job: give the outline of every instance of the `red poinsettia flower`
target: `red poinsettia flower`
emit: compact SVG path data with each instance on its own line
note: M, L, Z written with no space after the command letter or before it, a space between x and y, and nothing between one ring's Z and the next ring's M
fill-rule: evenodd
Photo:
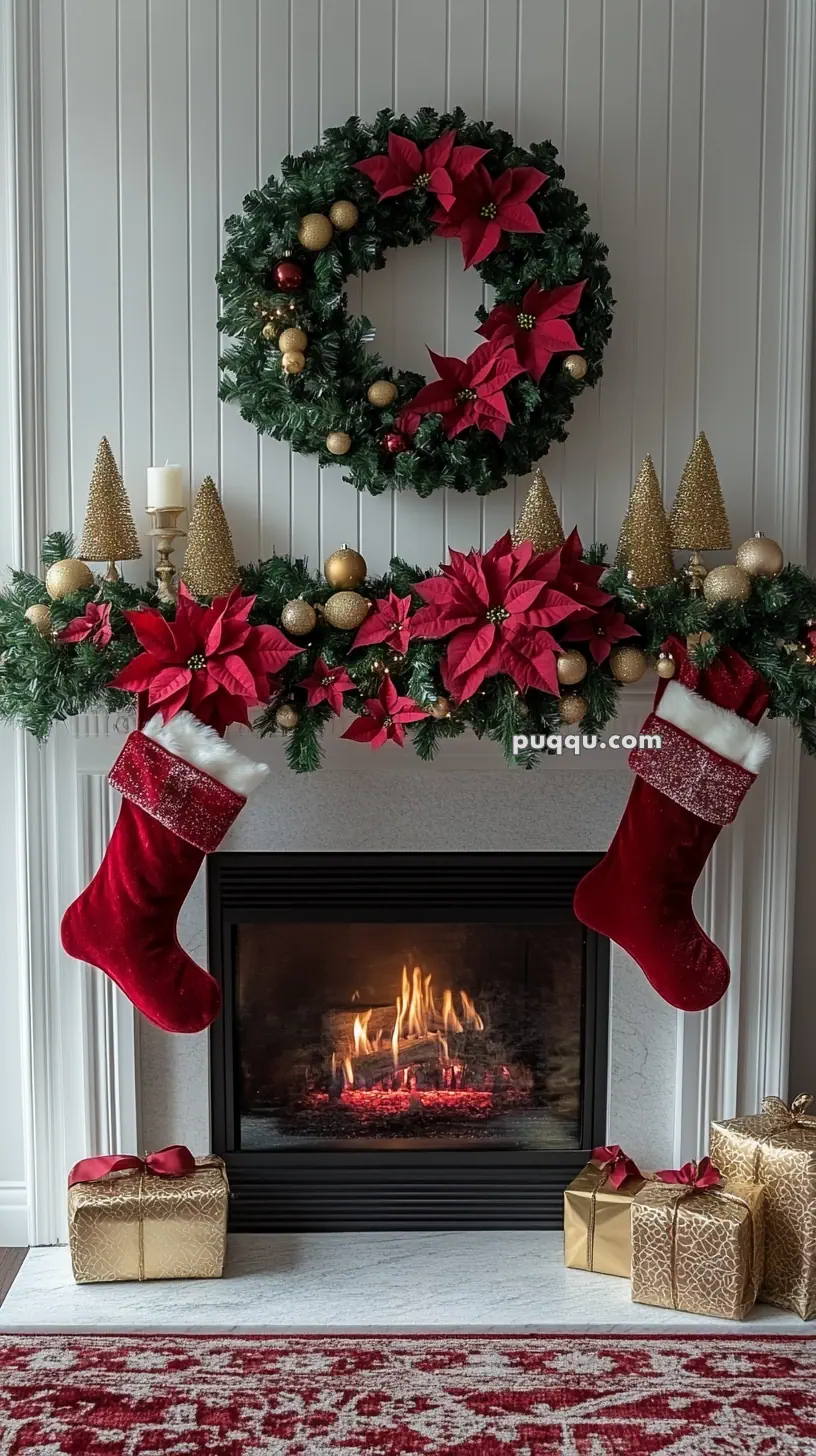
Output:
M123 668L109 686L127 691L148 694L148 706L159 710L166 722L184 707L222 733L231 722L249 724L247 709L268 702L273 687L270 678L303 649L291 643L274 625L250 626L247 620L256 598L242 596L238 586L227 596L216 597L208 608L198 604L182 583L174 621L169 621L156 609L143 609L124 613L144 651Z
M535 282L525 293L520 306L509 303L496 305L477 332L489 340L500 331L511 338L521 363L536 384L555 353L578 350L580 346L566 316L576 312L586 279L576 283L544 291Z
M326 701L334 713L339 715L343 708L343 696L345 692L355 689L356 685L342 666L328 666L322 658L318 658L311 675L300 682L299 686L307 690L307 706L314 706Z
M431 215L438 234L447 237L458 237L461 241L465 268L478 263L489 256L499 244L502 232L539 233L544 229L527 200L547 181L547 175L533 167L509 168L494 178L481 162L456 187L454 202L448 210L443 208Z
M412 190L434 192L445 210L452 206L456 189L489 150L467 145L455 146L456 130L452 129L442 134L423 151L410 139L392 131L388 137L388 152L355 163L355 168L369 177L377 190L380 199L397 196Z
M109 644L112 638L112 628L110 624L110 615L111 607L109 603L90 602L86 607L84 615L75 618L57 635L57 641L64 643L76 643L90 639L95 646L103 648Z
M391 590L387 598L377 600L374 607L358 631L352 644L353 648L382 643L400 653L406 653L411 635L411 623L409 617L412 599L409 595L401 599Z
M617 611L613 606L604 606L590 617L570 623L563 635L565 640L587 642L591 654L595 662L600 666L609 656L612 648L618 641L639 635L636 629L628 624L622 612Z
M479 346L466 360L438 355L429 348L429 353L440 377L420 390L398 417L397 428L409 434L414 434L422 416L430 413L441 415L446 434L452 438L470 426L488 430L501 439L511 418L503 390L523 369L509 339L496 339Z
M598 583L607 568L602 565L592 565L582 560L583 546L576 527L560 549L560 568L554 584L557 588L583 605L595 609L604 606L612 600L611 594L600 588Z
M367 698L364 713L356 718L341 736L358 742L368 742L376 749L390 739L402 747L405 737L405 725L428 717L428 711L420 708L411 698L400 696L390 676L386 675L377 698Z
M416 591L428 605L420 609L411 620L415 637L451 637L442 666L443 683L459 702L471 698L486 678L505 672L522 691L532 687L559 695L555 658L560 646L545 629L586 610L552 585L559 569L559 551L535 555L529 541L514 548L509 532L486 553L472 551L467 555L450 550L450 565L442 567L442 574L417 584Z

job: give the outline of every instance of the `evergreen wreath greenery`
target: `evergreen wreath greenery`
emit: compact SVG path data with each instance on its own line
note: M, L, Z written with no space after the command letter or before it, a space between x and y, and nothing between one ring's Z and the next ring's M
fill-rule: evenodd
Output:
M15 571L10 588L0 594L0 716L44 740L54 723L92 710L133 710L134 695L110 688L111 681L141 650L124 612L148 605L172 619L176 608L158 602L154 587L102 580L59 601L50 600L39 577ZM785 717L797 728L806 750L816 754L816 580L800 567L788 564L775 578L754 578L749 600L711 606L701 594L690 594L687 576L679 572L665 587L633 588L623 569L610 568L603 577L603 590L612 594L611 606L636 632L629 642L656 656L668 638L708 632L710 639L691 653L700 666L712 661L721 646L729 643L766 677L770 690L769 717ZM296 772L308 772L320 766L322 733L334 715L327 701L309 707L303 684L320 660L330 668L345 668L353 684L343 704L358 715L380 691L386 666L399 693L425 710L446 692L441 671L448 641L411 636L404 655L378 643L354 648L355 632L334 629L323 617L279 675L274 696L252 725L262 735L280 732L275 713L283 701L296 707L298 726L285 734L287 759ZM531 689L521 694L510 677L502 673L486 677L480 690L439 719L429 716L409 726L408 734L419 757L432 760L441 744L469 730L500 745L508 761L531 767L541 755L536 746L513 755L513 735L546 736L559 730L559 701L552 693ZM278 556L240 569L242 591L256 596L250 622L280 627L285 603L300 596L320 608L335 591L302 560ZM589 707L576 732L592 734L603 730L615 715L620 687L610 672L609 658L600 665L587 653L588 672L576 689ZM377 602L393 591L399 597L412 596L411 616L423 607L414 588L436 575L395 558L388 573L361 584L359 592ZM59 643L55 637L92 604L109 604L110 639L102 646L87 640ZM45 540L42 556L45 567L72 554L71 536L56 532ZM42 636L24 614L40 603L50 606L53 632ZM584 552L584 561L601 565L607 550L600 544Z
M486 494L505 485L507 475L526 473L554 441L564 441L577 394L600 379L602 351L611 333L612 299L604 245L590 229L586 208L564 184L564 173L551 142L535 143L527 150L489 122L470 121L460 108L442 116L425 107L412 118L382 110L370 126L353 116L344 126L329 129L318 147L282 161L281 174L246 196L242 214L227 219L228 242L217 281L222 301L221 329L231 341L222 359L221 398L235 402L259 431L289 442L296 452L316 455L323 466L337 461L325 442L334 431L350 437L345 476L359 489L378 494L393 487L427 496L440 486ZM532 284L548 291L584 281L578 305L569 321L587 366L583 379L572 378L557 351L536 384L530 373L519 373L507 382L505 398L510 420L502 437L475 424L450 438L438 413L426 413L405 436L405 410L427 383L419 373L394 369L364 346L374 335L368 319L346 314L345 279L386 265L387 250L421 244L442 227L439 200L425 185L426 173L400 195L379 197L369 176L356 165L387 154L390 133L426 149L453 131L457 148L484 148L482 184L489 188L510 169L536 168L547 177L526 200L535 222L524 222L518 207L507 215L541 231L502 231L500 242L476 265L483 282L495 290L496 305L511 304L518 310ZM337 201L351 202L359 213L355 226L336 231L323 249L311 252L298 241L303 216L328 212ZM285 374L274 334L293 325L308 338L303 373ZM397 396L382 409L368 402L369 386L382 379L394 382ZM279 288L277 271L283 259L303 275L295 293ZM483 325L490 315L480 306L476 316ZM489 200L481 215L489 215L494 206Z

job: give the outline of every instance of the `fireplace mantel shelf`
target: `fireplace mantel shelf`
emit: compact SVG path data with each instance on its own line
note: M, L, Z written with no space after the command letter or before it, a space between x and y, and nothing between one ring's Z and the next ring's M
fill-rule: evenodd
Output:
M232 1235L224 1280L75 1285L67 1247L32 1249L0 1312L0 1332L99 1333L369 1333L497 1332L678 1333L783 1333L816 1336L816 1322L807 1325L792 1314L762 1305L742 1324L631 1303L629 1281L563 1268L561 1233L495 1232L451 1233Z

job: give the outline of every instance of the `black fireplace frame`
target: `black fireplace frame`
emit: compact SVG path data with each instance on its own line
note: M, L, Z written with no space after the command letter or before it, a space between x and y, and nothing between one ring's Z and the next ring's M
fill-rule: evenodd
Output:
M234 1052L235 998L234 956L237 926L251 922L338 921L385 923L449 919L452 901L463 920L490 922L516 908L525 921L555 922L571 907L574 887L600 856L586 853L309 853L212 853L207 861L209 965L224 994L223 1014L210 1030L212 1149L226 1161L231 1190L230 1229L253 1232L558 1228L563 1225L563 1189L606 1136L609 1005L609 941L584 929L585 979L582 1050L584 1074L580 1149L513 1150L490 1147L419 1149L391 1148L242 1150L239 1144L239 1096Z

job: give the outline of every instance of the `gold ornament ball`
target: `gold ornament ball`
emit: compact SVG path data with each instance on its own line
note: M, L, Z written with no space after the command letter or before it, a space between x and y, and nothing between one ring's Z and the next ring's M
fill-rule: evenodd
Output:
M556 663L557 680L563 685L574 685L582 681L586 676L588 669L586 659L580 651L574 650L569 650L560 654Z
M451 700L444 696L440 696L430 704L429 709L430 716L435 719L444 719L450 716L452 707Z
M278 727L284 730L292 730L297 726L300 720L300 715L297 709L291 703L283 703L277 709L275 715L275 720Z
M367 392L367 401L378 408L385 408L393 402L397 394L397 389L391 380L384 379L373 382Z
M291 600L284 605L281 615L281 624L284 630L292 635L299 636L307 635L316 626L317 616L312 604L300 598Z
M658 658L656 665L656 669L657 675L663 679L671 679L675 675L676 667L675 660L671 654L661 653Z
M79 590L91 587L93 583L93 575L86 562L73 558L66 558L50 566L47 572L45 582L46 590L52 599L59 600Z
M646 671L648 663L646 655L641 648L626 646L613 650L610 657L610 669L614 678L620 683L634 683L640 680Z
M579 381L583 379L587 373L588 367L587 361L582 355L576 354L570 354L565 359L563 365L564 371L569 374L572 379Z
M291 350L281 354L281 365L284 372L291 375L298 375L304 371L306 360L304 353L299 350Z
M266 340L270 341L275 339L278 326L270 320L265 323L262 330L262 335Z
M344 545L329 556L324 563L324 574L328 583L337 590L354 589L363 583L367 574L367 564L363 556L352 548Z
M577 724L587 715L589 705L584 698L576 694L571 694L561 698L559 705L559 717L562 722L568 724Z
M743 570L751 577L774 577L780 572L784 563L784 558L782 550L778 543L757 532L753 537L741 544L736 551L736 565Z
M368 600L351 590L343 590L335 593L329 598L323 609L325 620L334 628L350 631L359 627L368 615L370 604Z
M351 436L347 433L343 431L331 431L326 438L326 447L331 454L338 456L342 456L348 453L351 448L352 442Z
M308 338L304 331L296 327L287 327L280 335L278 342L279 349L283 353L293 351L304 352L307 346Z
M703 582L703 591L706 599L712 606L727 601L745 601L749 598L751 590L751 579L745 570L736 565L721 565L708 572Z
M298 235L299 242L309 251L319 251L323 249L331 242L333 235L333 228L329 218L320 213L312 213L305 215L301 220Z
M357 224L359 217L359 210L353 202L346 200L339 200L332 205L329 212L329 219L336 229L343 231L349 230Z
M51 610L47 604L35 604L26 609L24 615L26 620L44 637L49 636L51 631Z

